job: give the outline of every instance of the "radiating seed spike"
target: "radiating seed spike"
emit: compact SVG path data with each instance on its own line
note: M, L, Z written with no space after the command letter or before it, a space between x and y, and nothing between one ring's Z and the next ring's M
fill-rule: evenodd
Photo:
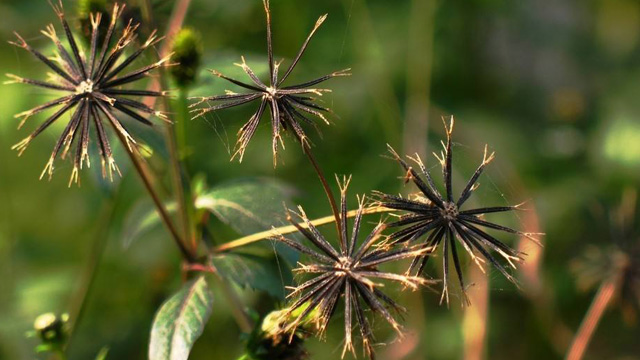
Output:
M40 176L39 178L41 181L45 174L48 174L49 176L49 182L52 178L52 175L54 167L54 157L52 156L47 163Z
M14 150L18 151L18 156L21 156L22 154L26 149L34 137L30 135L11 147L12 150Z

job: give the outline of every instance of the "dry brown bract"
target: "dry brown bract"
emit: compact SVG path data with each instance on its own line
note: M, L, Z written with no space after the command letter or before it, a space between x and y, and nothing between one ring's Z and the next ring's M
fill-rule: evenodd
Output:
M33 139L45 130L66 113L73 110L69 121L55 145L49 160L40 177L48 174L50 179L54 170L54 160L62 149L61 159L64 159L75 142L74 166L69 183L78 182L78 173L85 161L90 166L88 151L90 139L90 128L93 121L101 157L103 177L108 173L112 180L113 171L119 172L113 157L104 122L110 124L129 151L136 151L136 143L123 124L115 114L114 109L146 125L153 124L141 114L150 114L165 119L163 114L129 97L164 96L164 92L122 89L121 86L137 81L168 61L168 57L150 65L122 74L124 70L146 50L160 40L153 32L143 44L128 55L124 56L126 49L134 47L138 25L133 25L130 19L115 44L111 44L116 27L117 20L122 14L125 5L115 4L108 29L101 47L98 46L99 28L102 18L101 12L90 16L92 32L89 53L85 54L79 47L65 18L61 0L57 6L52 4L53 8L61 23L71 52L61 43L52 24L41 32L54 42L56 49L55 57L51 59L29 45L21 36L16 33L17 41L10 43L28 51L53 71L48 82L24 78L11 74L6 75L11 79L5 83L23 83L61 92L67 94L15 116L22 119L19 128L32 116L51 108L60 107L57 111L49 117L32 133L13 147L21 155Z

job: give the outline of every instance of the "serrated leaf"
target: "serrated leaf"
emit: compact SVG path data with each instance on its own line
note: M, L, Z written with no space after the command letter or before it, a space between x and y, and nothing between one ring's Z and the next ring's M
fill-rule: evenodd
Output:
M196 202L196 208L205 209L209 211L220 220L242 235L248 235L278 227L286 223L285 204L290 200L293 193L292 188L274 179L264 178L249 178L220 185L199 196ZM289 264L296 264L299 254L286 246L277 242L275 246L276 251L284 257Z
M211 313L213 302L213 297L203 275L196 279L184 285L182 289L167 300L157 312L153 322L149 346L149 360L186 360L194 343L201 334Z
M161 223L160 217L153 203L147 200L143 200L135 205L126 218L123 228L123 232L121 237L124 248L128 248L137 238L159 226ZM174 202L171 202L165 205L168 213L171 214L176 211L176 206Z
M273 179L263 178L251 178L220 185L199 196L196 203L196 208L203 208L208 210L222 221L242 235L247 235L269 229L273 226L281 226L284 222L284 203L291 198L292 189Z
M290 269L287 265L277 261L273 255L269 257L242 253L230 253L214 256L211 260L222 276L235 282L242 287L249 287L253 289L265 291L275 298L284 300L285 292L284 286L291 285L293 281Z
M289 201L293 192L292 188L275 179L263 178L248 178L219 185L209 190L197 195L195 209L207 211L242 235L248 235L281 226L287 222L283 205ZM122 242L125 249L141 236L160 226L160 219L154 206L149 200L137 204L127 216L123 228ZM296 252L283 244L277 243L274 249L290 264L295 264L299 256ZM165 205L170 215L177 210L174 202L170 202Z

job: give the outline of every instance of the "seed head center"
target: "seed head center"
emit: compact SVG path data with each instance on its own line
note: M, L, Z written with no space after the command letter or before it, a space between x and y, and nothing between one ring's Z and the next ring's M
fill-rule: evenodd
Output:
M340 257L338 262L336 263L335 268L338 270L343 271L348 273L351 269L353 264L352 259L348 257Z
M94 84L92 80L88 79L83 81L76 87L76 94L90 94L93 92L93 88Z
M267 87L266 90L270 98L275 98L277 93L277 89L273 87L269 86L271 87Z
M445 202L444 204L444 208L440 210L441 214L444 218L446 220L451 221L455 219L458 215L458 208L456 204L452 202Z

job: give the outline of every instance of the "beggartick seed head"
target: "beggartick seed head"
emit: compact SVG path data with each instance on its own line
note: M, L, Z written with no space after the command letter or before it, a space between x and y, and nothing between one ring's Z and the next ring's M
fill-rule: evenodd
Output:
M341 70L297 85L283 86L284 82L294 69L307 47L313 35L328 15L321 16L318 20L297 54L283 75L279 77L278 72L281 62L275 62L273 56L269 0L263 0L267 24L267 48L269 71L269 78L267 82L261 81L246 63L244 57L240 58L243 62L238 64L251 80L252 84L245 83L228 77L215 70L211 70L212 74L245 89L244 93L234 93L230 92L224 95L192 98L198 101L191 105L194 120L210 112L233 107L256 101L260 103L256 111L246 124L242 126L238 133L238 138L232 159L237 157L241 163L248 144L252 138L263 114L268 109L271 117L273 161L275 167L277 163L278 141L284 147L281 137L281 130L289 130L303 146L309 146L306 134L302 127L303 123L317 127L311 116L322 119L325 123L330 124L323 114L332 113L330 109L318 104L317 97L331 90L314 86L334 77L350 75L350 69ZM219 102L221 104L210 106L200 106L201 104Z
M614 284L616 300L615 304L622 310L623 318L628 325L636 324L640 307L640 222L638 222L637 201L637 189L629 188L623 194L622 201L618 207L610 210L608 214L602 213L596 221L607 225L599 239L609 237L611 243L604 246L589 245L580 256L572 261L570 265L575 276L579 290L589 291L596 287L608 283ZM608 215L609 219L602 219Z
M276 241L281 241L309 258L310 263L302 264L293 271L313 277L293 289L288 298L296 298L283 315L286 317L301 308L305 309L283 329L293 335L296 329L313 310L318 313L315 320L319 335L323 335L329 321L335 311L339 298L344 297L344 318L345 340L342 356L348 351L355 353L352 341L352 320L355 313L357 326L362 337L364 350L373 358L374 337L370 323L365 314L365 306L375 313L381 315L399 334L401 327L388 309L401 313L406 310L379 289L383 286L379 281L384 280L400 283L407 288L416 289L434 282L421 277L397 274L380 270L377 266L399 260L424 256L431 252L432 248L423 246L417 247L402 246L396 249L384 245L381 241L381 233L387 226L380 222L358 245L360 228L364 207L364 197L361 198L350 238L347 229L346 189L349 180L345 180L341 188L341 202L339 244L338 249L329 243L326 239L310 221L300 206L298 215L302 222L290 221L298 230L317 250L308 247L296 241L280 236L275 237Z
M61 0L53 8L61 23L70 53L58 36L53 25L49 25L41 32L54 42L56 50L54 61L28 44L21 36L16 33L17 40L9 43L26 50L47 66L54 73L49 80L43 81L24 78L7 73L10 80L4 83L23 83L55 91L63 95L54 100L14 116L22 119L19 128L32 116L49 109L57 108L56 112L50 116L27 137L12 147L21 155L34 138L67 113L71 113L70 119L59 138L40 178L48 175L50 179L54 170L54 161L59 154L63 160L70 151L74 152L74 165L69 184L79 181L78 173L85 163L90 166L88 151L92 126L101 158L103 177L113 178L113 172L118 172L107 133L108 126L113 129L129 151L137 151L137 144L119 118L121 114L147 125L152 125L147 116L152 115L164 118L162 114L132 98L165 96L166 92L126 89L121 88L145 77L152 71L164 65L167 59L133 70L126 70L142 53L160 40L153 32L148 40L138 48L133 45L138 26L129 21L124 28L120 37L116 37L117 20L121 17L124 5L115 4L105 34L100 34L100 24L108 18L101 12L90 14L91 29L90 44L87 52L82 51L66 20Z
M486 146L483 161L474 173L457 199L453 196L452 181L452 143L451 138L454 122L451 116L449 125L445 124L447 138L440 156L434 154L442 166L445 190L442 194L436 187L430 172L418 156L410 157L419 169L420 173L407 163L392 147L388 146L390 154L404 169L406 178L417 186L421 193L418 200L376 192L380 205L392 209L405 212L397 220L388 224L390 228L401 228L388 236L392 243L411 243L421 241L421 247L443 247L443 269L444 275L441 302L446 299L449 303L448 283L449 267L449 252L453 261L463 295L464 303L468 304L457 246L462 246L476 264L484 271L482 265L487 260L508 279L515 283L515 279L489 251L496 251L515 269L515 262L523 261L522 254L506 245L481 228L490 229L524 236L538 243L534 236L543 234L526 233L481 219L484 214L517 210L519 206L486 207L474 209L461 209L478 185L477 181L484 169L494 158L494 153L488 154ZM418 275L423 272L431 253L427 253L414 258L407 273Z

